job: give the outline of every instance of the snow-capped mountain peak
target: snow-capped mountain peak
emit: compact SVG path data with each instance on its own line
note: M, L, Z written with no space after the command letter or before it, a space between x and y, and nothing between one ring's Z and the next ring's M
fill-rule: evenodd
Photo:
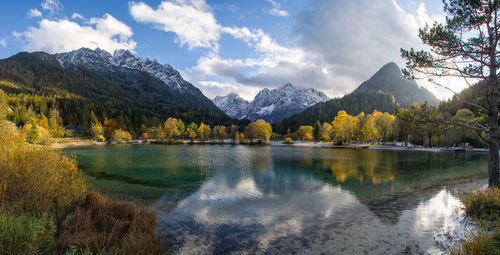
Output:
M236 118L247 118L253 121L261 118L270 122L275 122L300 112L317 103L329 100L329 98L322 92L317 91L313 89L299 89L295 87L290 83L288 83L282 87L270 90L266 88L259 91L252 102L248 102L242 99L235 93L231 93L224 97L218 96L213 100L216 105L230 116Z
M216 96L213 101L218 108L227 110L223 110L225 113L234 118L241 119L245 118L247 114L248 110L249 102L243 99L236 93L232 92L225 96Z
M64 68L77 68L82 66L91 70L101 72L110 72L119 71L126 72L129 70L135 70L145 72L160 80L170 87L184 93L192 93L201 94L201 91L183 79L179 72L167 64L162 65L155 60L145 59L134 56L130 51L121 49L116 51L112 54L98 48L94 50L86 48L81 48L71 52L55 54L56 58Z

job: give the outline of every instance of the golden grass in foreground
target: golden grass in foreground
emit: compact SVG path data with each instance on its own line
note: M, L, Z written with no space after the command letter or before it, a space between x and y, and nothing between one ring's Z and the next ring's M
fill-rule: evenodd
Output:
M89 192L86 196L75 204L71 215L68 217L58 242L60 246L63 250L75 249L82 251L89 251L93 253L112 254L162 254L163 250L162 243L158 235L156 227L156 213L138 207L133 202L123 202L110 200L95 192Z
M13 124L0 120L0 254L162 254L163 248L157 233L155 213L138 207L134 203L110 200L95 192L87 192L87 183L78 170L75 161L45 146L30 145L25 142L21 134Z
M494 254L500 254L500 222L497 220L500 220L500 188L490 188L486 190L477 189L463 196L462 201L465 207L465 211L468 217L480 222L480 227L477 232L472 234L469 238L461 240L459 243L450 249L450 253L454 255L471 255Z
M461 240L459 244L451 248L450 254L455 255L477 255L500 254L500 233L498 229L493 234L488 232L483 225L477 232L467 239Z
M44 212L53 213L63 209L79 198L86 192L87 188L86 182L77 168L76 161L43 146L35 146L24 143L15 128L4 122L0 122L0 204L3 208L12 212L27 212L37 214Z
M500 219L500 189L495 187L484 190L476 190L464 195L462 201L465 207L465 211L468 217L473 217L479 219L492 220L496 220Z

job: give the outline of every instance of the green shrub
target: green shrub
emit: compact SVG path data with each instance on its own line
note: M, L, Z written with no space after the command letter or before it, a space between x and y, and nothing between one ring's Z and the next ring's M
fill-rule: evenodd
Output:
M55 241L56 228L53 219L45 215L38 217L24 215L18 216L14 216L6 214L0 214L0 254L10 255L19 254L50 254L56 247L56 239Z

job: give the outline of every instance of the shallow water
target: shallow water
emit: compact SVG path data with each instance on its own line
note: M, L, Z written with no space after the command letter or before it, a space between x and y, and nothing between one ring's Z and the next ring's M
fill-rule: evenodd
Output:
M441 253L440 248L433 243L444 238L443 233L461 234L464 228L462 211L454 189L462 183L470 183L485 177L487 169L487 156L483 154L454 153L405 152L391 151L285 147L169 145L110 145L64 149L65 153L77 156L79 167L87 176L94 189L120 198L138 200L158 209L159 227L169 252L181 254L213 253L218 254L244 253L285 254L293 253L362 254Z

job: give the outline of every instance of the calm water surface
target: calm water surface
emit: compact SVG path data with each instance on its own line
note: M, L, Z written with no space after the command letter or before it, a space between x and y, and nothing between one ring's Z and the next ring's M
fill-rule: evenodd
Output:
M360 254L443 253L434 241L444 239L443 233L463 233L463 217L455 189L465 183L470 183L485 177L487 169L487 156L483 154L408 152L365 150L282 147L232 146L107 145L65 149L65 153L75 155L79 164L94 189L124 199L140 200L158 210L159 227L165 240L168 251L179 254L255 254L319 254Z

